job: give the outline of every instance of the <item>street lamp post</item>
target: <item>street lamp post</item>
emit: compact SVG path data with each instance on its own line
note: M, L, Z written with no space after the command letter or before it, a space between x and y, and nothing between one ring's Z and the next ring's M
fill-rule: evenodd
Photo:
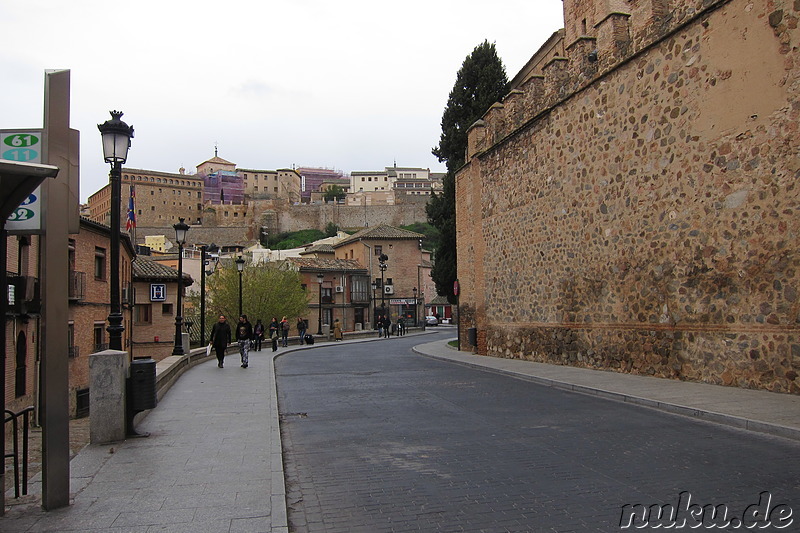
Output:
M319 288L319 313L318 326L318 330L317 334L320 335L323 333L321 328L322 324L322 287L324 276L322 273L317 273L317 277Z
M184 222L184 218L179 218L179 222L173 226L176 233L176 241L178 245L178 262L177 295L177 305L175 323L175 337L172 355L185 355L182 339L182 324L183 320L182 313L182 301L183 283L182 264L183 246L186 240L186 235L190 227Z
M119 119L124 113L117 111L110 111L112 119L98 126L102 139L104 160L111 165L110 180L111 190L110 249L110 313L108 317L109 349L122 351L123 317L121 311L120 284L120 226L122 165L126 162L128 150L134 135L134 128Z
M201 252L201 281L200 320L200 332L201 344L205 344L205 324L206 294L205 286L206 276L213 274L217 265L218 260L218 256L216 256L216 260L212 263L208 258L208 251L215 248L213 242L210 248L204 245L200 246ZM207 261L208 263L208 270L207 267Z
M381 254L378 259L379 261L379 267L381 274L381 296L382 294L381 303L381 314L385 316L386 315L385 302L385 292L386 294L384 279L384 275L387 268L386 261L388 260L388 256L385 254Z
M415 323L419 322L418 314L417 301L417 289L415 286L412 290L413 294L414 317Z
M241 317L243 313L242 304L242 277L245 261L240 255L235 261L239 277L239 286L238 303L239 317Z
M376 312L375 303L375 291L377 287L377 283L374 280L371 282L372 294L371 306L372 310L372 323L374 327L376 323L375 310Z
M200 291L200 342L201 346L206 344L205 341L205 292L206 270L206 261L207 245L200 245L201 255L201 268Z

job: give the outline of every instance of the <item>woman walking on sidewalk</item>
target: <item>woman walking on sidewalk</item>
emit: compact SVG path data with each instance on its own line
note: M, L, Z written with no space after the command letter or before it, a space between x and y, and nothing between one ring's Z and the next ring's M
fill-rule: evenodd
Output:
M248 368L249 353L250 345L253 335L253 329L247 318L244 314L239 317L239 323L236 332L236 336L239 346L241 361L241 368Z
M290 329L290 324L286 316L283 316L281 323L281 331L282 347L288 347L288 336Z
M231 342L232 338L232 334L230 326L226 321L226 317L220 314L218 323L215 323L212 329L209 344L211 344L215 350L219 368L223 368L225 351L227 347Z
M269 326L269 332L270 338L272 345L272 350L273 352L277 351L278 347L278 338L280 325L276 317L273 317L271 322Z
M262 343L264 336L264 326L262 323L261 319L258 319L256 324L254 328L254 337L253 348L257 351L261 351Z

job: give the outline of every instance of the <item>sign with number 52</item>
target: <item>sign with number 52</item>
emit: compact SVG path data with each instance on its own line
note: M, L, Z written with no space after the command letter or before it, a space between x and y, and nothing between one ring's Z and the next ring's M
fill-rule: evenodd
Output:
M0 130L0 158L14 161L30 163L41 163L42 141L42 130ZM28 197L8 218L6 222L6 228L9 233L36 233L41 231L41 215L42 209L41 190L39 186Z

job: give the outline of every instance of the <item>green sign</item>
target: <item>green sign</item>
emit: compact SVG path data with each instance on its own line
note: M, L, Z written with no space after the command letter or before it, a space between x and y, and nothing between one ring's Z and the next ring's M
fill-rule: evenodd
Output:
M42 137L42 130L0 130L0 158L18 162L33 163L41 163ZM6 220L6 229L11 233L17 232L22 233L35 233L41 231L41 215L42 211L41 190L38 186Z

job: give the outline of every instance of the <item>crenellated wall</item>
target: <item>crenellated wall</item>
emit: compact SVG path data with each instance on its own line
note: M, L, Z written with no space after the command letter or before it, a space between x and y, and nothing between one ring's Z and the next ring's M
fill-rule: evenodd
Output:
M589 1L565 0L564 56L539 57L541 69L527 66L530 76L515 80L514 90L469 130L468 163L457 174L458 255L462 327L478 327L478 353L745 387L800 393L800 310L799 197L796 182L800 174L798 50L800 2L792 0L601 0Z

